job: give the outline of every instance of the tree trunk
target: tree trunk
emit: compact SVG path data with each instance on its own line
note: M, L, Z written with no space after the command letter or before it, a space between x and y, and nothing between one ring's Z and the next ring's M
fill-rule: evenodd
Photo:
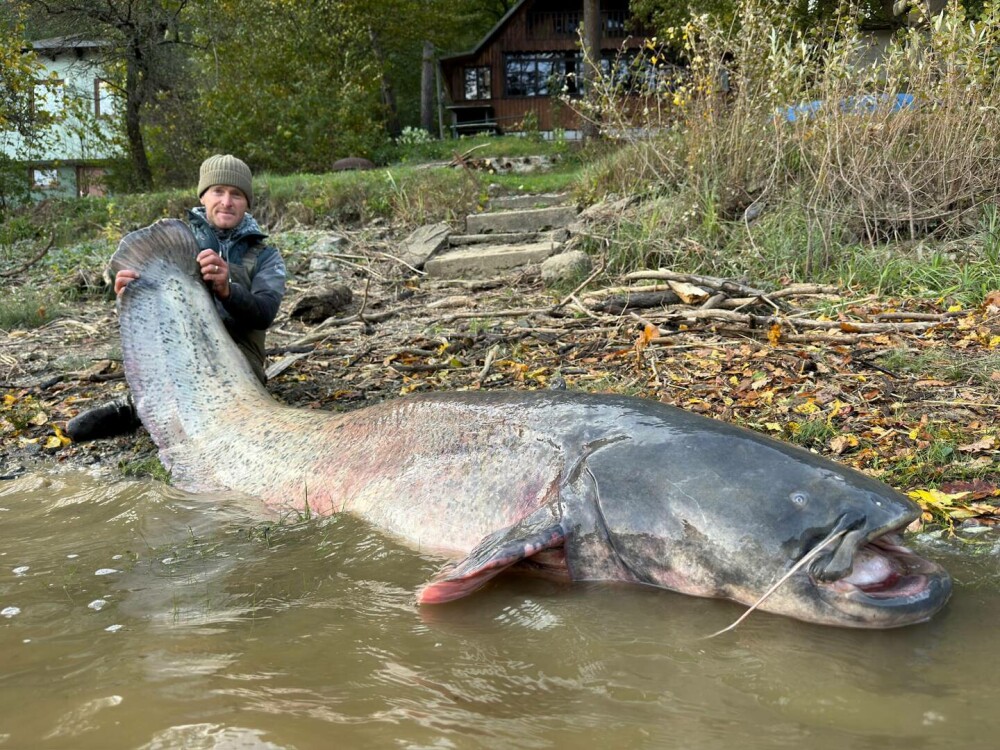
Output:
M401 132L398 109L393 89L386 72L387 66L377 34L373 28L369 28L369 37L372 45L372 49L380 71L380 78L382 101L386 109L386 127L390 136L397 137Z
M142 103L140 89L141 84L137 61L130 55L126 62L126 87L125 120L128 148L137 185L142 190L147 191L153 188L153 179L144 143L141 126L141 115L140 111Z
M583 7L583 49L584 61L583 70L585 81L585 96L592 104L596 102L596 83L600 77L601 43L601 34L602 28L600 6L600 0L584 0ZM583 122L582 131L585 139L595 138L599 133L599 124L589 116ZM593 107L587 109L592 113L597 110Z
M435 111L434 104L435 75L434 64L434 47L431 42L425 41L423 49L420 110L421 127L433 136L434 130Z

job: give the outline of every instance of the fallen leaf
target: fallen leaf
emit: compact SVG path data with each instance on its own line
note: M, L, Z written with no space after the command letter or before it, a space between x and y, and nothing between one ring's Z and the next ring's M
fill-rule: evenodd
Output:
M659 336L659 329L655 326L651 324L646 324L643 330L639 335L634 345L637 353L641 353L653 339Z
M949 494L968 493L971 500L981 500L988 497L1000 497L1000 485L995 484L982 479L975 479L970 481L959 481L942 484L941 491Z
M990 450L994 448L996 441L994 437L988 434L979 440L969 444L958 447L958 450L964 452L972 453Z
M923 507L932 506L941 509L945 509L953 506L956 502L969 496L969 492L946 493L936 489L919 489L910 491L906 494Z
M830 442L830 448L835 454L840 455L853 448L859 446L859 440L856 436L849 434L844 434L834 437Z

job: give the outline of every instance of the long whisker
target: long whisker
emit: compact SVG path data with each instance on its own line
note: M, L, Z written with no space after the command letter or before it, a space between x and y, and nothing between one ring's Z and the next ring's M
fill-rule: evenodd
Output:
M791 576L817 555L821 551L830 545L834 540L847 533L848 529L844 529L830 536L811 550L805 555L758 599L752 606L730 625L702 639L708 639L716 637L733 629L741 623L770 596Z

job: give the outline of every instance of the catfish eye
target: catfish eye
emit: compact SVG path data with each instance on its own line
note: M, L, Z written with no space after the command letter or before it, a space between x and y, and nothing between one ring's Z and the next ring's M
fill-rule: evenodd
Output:
M803 507L807 504L808 500L808 495L804 492L800 491L796 491L790 494L790 499L793 504L797 507Z

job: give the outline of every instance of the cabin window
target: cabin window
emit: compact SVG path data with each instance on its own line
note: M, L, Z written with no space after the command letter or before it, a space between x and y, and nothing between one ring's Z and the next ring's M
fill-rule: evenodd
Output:
M39 190L54 190L60 186L58 170L54 169L40 169L36 168L31 170L31 181L32 189Z
M64 109L64 81L59 79L37 80L33 86L32 111L37 114L44 113L51 115L59 115Z
M601 73L617 92L642 95L663 94L676 91L688 76L684 69L665 60L661 54L658 58L638 52L632 51L617 55L612 58L604 57L601 61Z
M570 38L576 39L580 35L584 17L582 10L564 10L553 12L536 12L528 14L527 25L528 38L537 39ZM613 10L601 13L601 29L603 37L624 38L628 35L626 29L629 15L627 10Z
M109 117L113 115L113 96L110 84L106 81L99 78L94 78L94 108L95 116L99 118L104 117Z
M491 89L491 72L489 67L473 67L464 69L464 91L466 100L480 100L492 98Z
M579 83L576 79L576 73L580 68L578 52L552 52L550 53L510 53L505 56L504 65L505 94L512 97L532 97L556 95L564 93L576 93Z

